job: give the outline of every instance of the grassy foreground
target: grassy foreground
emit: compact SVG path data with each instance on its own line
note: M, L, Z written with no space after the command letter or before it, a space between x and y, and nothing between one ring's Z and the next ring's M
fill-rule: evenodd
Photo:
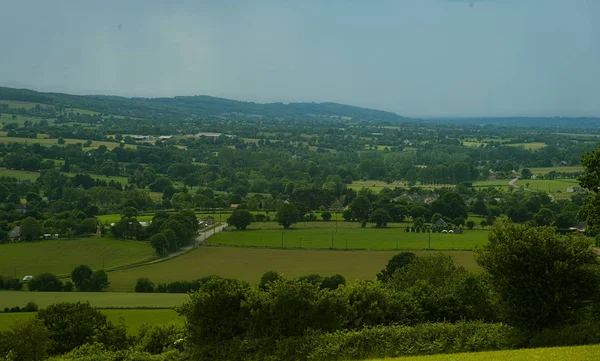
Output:
M172 322L183 322L183 319L174 310L168 309L149 310L145 309L139 310L125 310L119 309L109 310L101 310L107 317L109 321L116 323L122 319L127 328L129 333L133 335L137 334L140 327L143 323L165 324ZM0 313L0 331L8 329L15 321L28 319L34 317L36 313Z
M215 275L239 279L257 284L260 278L266 271L273 270L280 272L289 277L295 277L315 273L327 276L339 273L349 281L359 279L374 279L376 275L387 263L391 257L401 251L340 251L318 250L290 250L259 248L227 247L199 247L187 253L163 262L116 271L108 273L111 291L132 291L138 278L146 277L157 283L196 279L204 276ZM479 270L471 251L443 251L453 256L457 264L474 271ZM422 251L414 250L415 255L425 255L435 251Z
M32 301L36 303L41 309L51 304L63 302L83 302L87 301L93 306L100 308L170 308L174 306L182 304L187 298L187 294L149 293L117 292L40 292L18 291L0 291L0 309L17 306L23 307L27 302Z
M77 265L85 264L94 269L109 268L138 262L154 258L154 250L146 243L106 238L80 238L69 240L56 240L33 242L26 242L0 245L0 275L21 278L26 275L36 275L40 273L47 272L58 274L69 274Z
M387 358L386 361L483 361L529 361L533 360L546 361L587 361L600 360L600 345L592 346L563 347L555 348L545 348L486 352L472 353L446 354L427 356L393 358Z

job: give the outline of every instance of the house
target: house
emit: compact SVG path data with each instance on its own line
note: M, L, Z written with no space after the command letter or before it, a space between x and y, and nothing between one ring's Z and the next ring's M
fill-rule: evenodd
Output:
M19 226L15 226L8 234L8 235L12 242L18 242L20 239L21 231Z
M204 217L199 220L199 224L201 225L208 226L213 225L215 222L214 218L209 216L208 217Z
M447 228L448 226L448 224L441 218L439 218L433 225L432 227L437 228Z
M234 204L232 203L230 207L232 209L236 209L241 205L239 204Z
M566 188L566 192L569 193L578 193L583 191L583 188L579 186L570 186Z

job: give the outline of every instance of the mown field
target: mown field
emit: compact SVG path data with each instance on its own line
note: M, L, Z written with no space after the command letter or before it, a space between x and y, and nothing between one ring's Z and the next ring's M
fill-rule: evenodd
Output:
M69 274L77 265L86 264L94 269L109 268L135 263L154 258L154 251L148 244L135 241L119 240L107 238L80 238L69 240L53 240L0 245L0 275L22 277L26 275L36 275L40 273L47 272L58 274Z
M258 283L260 278L266 271L273 270L280 272L289 277L295 277L315 273L323 275L342 274L347 280L366 279L375 279L376 275L398 251L343 251L253 248L233 247L199 247L187 253L164 262L109 272L110 291L132 291L138 278L147 277L156 283L183 280L191 280L210 275L216 275L244 280L253 283ZM457 264L476 272L480 270L471 251L442 251L453 256ZM418 255L432 254L439 251L410 250Z
M118 323L122 320L127 327L130 335L137 335L140 327L144 324L165 324L172 322L183 323L183 318L178 315L177 312L171 309L158 309L154 310L146 309L105 309L100 311L104 313L110 322ZM15 321L28 319L34 317L36 313L0 313L0 331L8 329Z
M20 170L15 170L2 168L0 171L1 176L13 177L18 179L22 181L27 179L29 180L34 181L40 176L39 172L24 171ZM120 183L125 186L128 182L128 178L120 176L104 176L100 175L90 174L88 175L94 179L106 181L108 182L112 180ZM70 177L76 176L76 173L61 172ZM53 160L56 162L60 162L62 161Z
M527 150L537 150L545 147L546 145L545 143L541 142L533 142L529 143L519 143L505 144L506 146L517 147L522 147Z
M47 307L48 305L60 302L88 302L95 307L104 309L111 308L171 308L184 302L187 298L187 294L149 293L117 292L40 292L18 291L0 291L0 311L6 307L25 306L27 302L33 301L41 308Z
M575 179L558 179L554 180L534 179L536 180L530 179L532 180L521 180L517 181L517 186L522 186L527 189L534 190L545 191L551 193L565 193L567 188L570 186L579 186L579 182ZM530 185L527 188L527 183Z
M600 360L600 345L595 345L591 346L564 347L552 348L544 348L486 352L450 354L444 354L428 356L417 356L394 358L386 358L385 361L530 361L534 360L545 361L589 361Z
M584 170L582 166L562 166L558 167L545 167L533 168L529 168L532 173L538 175L544 175L553 171L558 172L572 173L577 172L581 172Z
M208 239L207 244L215 245L291 248L325 249L329 248L342 249L390 250L395 249L409 249L470 250L487 242L488 231L482 230L465 230L463 234L423 233L410 233L404 232L404 225L380 229L374 228L361 228L357 222L338 222L337 231L335 222L315 222L299 223L289 230L283 230L276 222L262 222L253 224L248 229L243 231L231 230L223 231Z
M58 139L38 138L34 139L30 138L10 137L6 136L4 132L0 136L0 143L16 143L35 144L37 143L43 146L49 146L58 145ZM108 149L112 149L118 147L120 143L116 142L102 141L93 140L91 146L85 149L92 149L100 147L102 145L106 146ZM83 139L73 139L65 138L65 145L81 143L82 144L87 141ZM124 144L125 148L136 148L136 145L128 144Z

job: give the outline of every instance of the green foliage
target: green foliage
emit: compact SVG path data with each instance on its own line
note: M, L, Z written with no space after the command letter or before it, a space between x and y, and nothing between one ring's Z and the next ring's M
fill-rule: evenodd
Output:
M62 291L63 287L63 283L56 275L49 273L44 273L34 277L29 283L29 291L53 292L57 292Z
M290 226L297 222L301 220L300 213L295 205L290 203L285 203L277 210L277 222L281 225L286 229L290 228Z
M140 293L150 293L155 291L155 287L153 282L149 279L144 277L145 278L140 278L136 281L135 292Z
M521 225L516 225L506 221L495 224L489 239L489 243L477 252L477 261L490 276L490 283L499 296L504 318L510 324L527 329L539 329L557 326L578 320L581 316L581 311L600 291L600 276L597 256L591 248L589 241L579 236L561 236L556 233L554 228L548 227L535 228Z
M71 278L73 282L79 291L98 292L103 290L108 287L109 283L108 281L108 277L105 271L103 270L92 271L90 267L86 265L80 265L74 269L71 273Z
M27 217L22 221L20 225L21 231L21 239L26 241L30 241L38 239L43 235L43 229L41 225L35 218L31 217Z
M324 211L321 213L321 217L323 221L330 221L332 217L332 214L328 211Z
M351 213L353 218L360 221L364 221L368 220L371 212L372 207L371 203L367 197L362 195L358 195L349 205L349 209Z
M138 339L135 349L152 354L158 354L163 353L171 349L177 349L179 343L179 348L181 348L181 343L185 336L185 329L183 325L174 323L170 323L165 325L155 324L145 324L140 327L138 335Z
M91 277L93 273L92 269L86 265L80 265L75 268L71 273L71 279L77 289L81 290L85 290L86 284Z
M50 334L43 323L36 319L28 319L30 320L19 321L15 322L7 332L0 332L0 359L7 355L7 360L22 361L39 361L47 359L47 352L50 342Z
M388 282L398 270L402 269L406 266L416 258L416 254L409 252L402 252L392 257L386 266L382 271L377 274L377 279L383 282Z
M382 208L378 208L370 214L369 218L369 222L374 223L375 223L377 228L381 228L386 227L388 222L392 220L389 214L386 209Z
M272 282L282 278L282 277L278 272L274 271L267 271L262 275L258 285L259 289L263 290L264 291L268 290L269 284Z
M99 336L101 332L106 329L108 322L105 315L91 306L89 303L59 303L51 305L46 308L39 311L36 317L48 330L51 342L49 346L49 352L52 354L58 354L68 352L86 343L92 342L95 337Z
M342 287L341 291L349 303L349 309L347 315L346 325L350 328L360 328L364 326L387 325L391 320L391 315L392 293L387 290L381 282L377 281L358 281Z
M241 209L237 209L232 212L231 216L227 219L228 224L232 225L238 229L243 230L254 221L254 216L247 210Z

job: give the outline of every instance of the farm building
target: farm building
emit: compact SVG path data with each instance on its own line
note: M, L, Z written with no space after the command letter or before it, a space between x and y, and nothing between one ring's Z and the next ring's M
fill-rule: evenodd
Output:
M583 191L583 188L579 186L570 186L566 188L566 192L569 193L578 193Z
M12 242L15 242L20 240L21 231L19 226L15 226L8 234L8 235Z
M441 218L439 218L433 225L432 227L437 228L447 228L448 226L448 224Z

